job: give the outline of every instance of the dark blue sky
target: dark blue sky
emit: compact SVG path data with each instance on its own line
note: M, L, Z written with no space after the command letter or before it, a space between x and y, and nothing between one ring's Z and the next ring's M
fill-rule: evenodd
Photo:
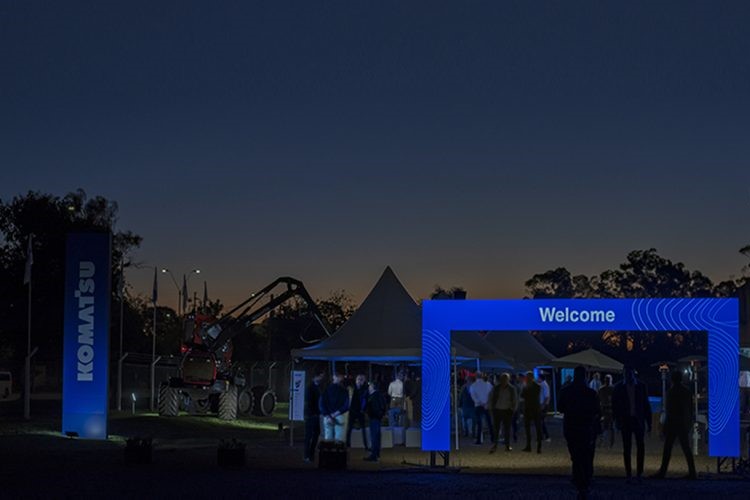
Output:
M628 250L652 247L719 280L738 274L745 260L736 250L750 241L750 5L746 2L552 2L282 1L261 2L53 2L7 1L0 3L0 196L4 199L31 189L61 194L78 188L119 201L121 226L145 237L137 258L181 271L200 266L212 293L232 303L281 274L300 277L317 296L342 287L361 299L386 265L392 265L414 297L425 297L435 283L466 286L471 297L518 297L531 274L561 265L576 273L594 274L622 262ZM132 273L136 289L149 290L147 273Z

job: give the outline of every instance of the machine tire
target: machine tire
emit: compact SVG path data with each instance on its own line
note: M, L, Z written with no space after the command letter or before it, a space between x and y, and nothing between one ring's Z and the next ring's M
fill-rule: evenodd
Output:
M179 415L180 399L179 389L171 387L166 382L160 385L158 396L158 413L160 416L175 417Z
M237 386L233 384L230 384L226 392L219 394L219 408L218 415L221 420L234 420L237 418L238 402Z
M274 392L266 387L262 386L256 386L251 389L254 401L252 413L254 415L267 417L272 415L277 402L277 398Z
M252 393L248 388L244 388L240 393L238 399L238 412L242 415L250 415L254 408L254 397Z
M188 412L192 415L204 415L208 413L210 409L210 403L208 399L200 400L191 399L190 403L188 407Z

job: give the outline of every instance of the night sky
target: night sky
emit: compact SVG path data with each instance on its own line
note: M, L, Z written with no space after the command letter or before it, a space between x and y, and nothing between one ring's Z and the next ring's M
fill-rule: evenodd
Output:
M507 298L523 296L523 282L536 272L563 265L575 273L593 274L621 263L629 250L656 247L662 255L704 272L717 281L739 275L746 260L737 250L750 241L750 4L745 1L509 2L347 1L179 2L0 2L0 197L6 200L31 189L62 195L79 187L119 202L119 226L145 237L136 259L181 273L199 266L212 294L231 305L281 274L301 278L316 297L343 287L359 301L390 264L416 299L427 296L435 284L466 287L470 298ZM149 294L151 274L135 270L128 275L136 291ZM162 297L170 305L177 301L173 284L162 281Z

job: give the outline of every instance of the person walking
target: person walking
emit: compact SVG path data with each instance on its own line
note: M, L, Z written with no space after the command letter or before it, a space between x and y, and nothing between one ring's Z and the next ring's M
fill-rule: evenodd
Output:
M586 371L583 366L579 366L574 369L574 375L572 383L561 390L558 408L564 414L563 431L571 458L573 482L577 489L579 499L587 498L589 489L593 475L593 466L596 438L598 433L600 413L599 403L596 392L586 385Z
M314 373L312 381L307 387L305 394L305 426L304 459L305 463L314 461L315 451L317 446L320 433L320 412L321 384L325 377L324 372L320 370Z
M689 472L685 479L697 479L694 459L689 446L689 434L693 421L693 409L691 392L682 384L683 378L682 373L675 370L672 374L672 386L666 395L666 418L664 424L665 441L664 445L661 465L659 471L651 477L656 478L664 478L666 474L671 457L671 453L675 440L679 440L680 444L688 465Z
M500 377L499 382L491 391L489 402L489 406L491 410L494 427L496 433L494 437L490 453L496 452L499 430L502 424L504 442L506 451L511 451L511 424L514 412L516 412L518 396L515 388L510 382L510 375L504 372Z
M541 453L542 445L542 434L541 407L540 403L541 387L534 379L533 372L527 373L525 386L522 393L522 397L524 401L524 423L526 438L526 446L522 451L527 452L531 452L531 424L534 423L537 442L537 453Z
M599 390L598 395L602 418L602 426L601 441L603 445L608 440L610 449L614 444L614 432L612 406L612 397L613 391L612 376L609 374L605 375L603 384Z
M369 418L370 436L371 440L370 455L363 460L367 461L378 462L380 457L381 443L381 422L386 412L386 405L384 397L380 392L375 382L368 383L368 394L365 408L365 412Z
M641 480L643 472L645 453L644 430L651 431L651 410L645 385L638 380L634 368L626 366L623 372L624 379L614 387L612 401L613 415L617 428L621 430L623 446L623 453L626 476L628 480L632 478L631 455L633 438L635 438L637 451L637 479Z
M365 414L364 410L368 397L368 388L365 375L359 373L355 380L355 385L353 389L350 404L348 424L346 440L347 447L351 447L351 435L355 422L361 430L364 448L368 449L365 420Z
M489 396L493 386L488 382L486 374L482 374L471 386L469 391L475 406L475 413L476 421L475 425L476 433L476 439L475 444L479 445L482 444L482 421L485 420L487 424L490 438L491 440L494 435L492 423L488 412Z

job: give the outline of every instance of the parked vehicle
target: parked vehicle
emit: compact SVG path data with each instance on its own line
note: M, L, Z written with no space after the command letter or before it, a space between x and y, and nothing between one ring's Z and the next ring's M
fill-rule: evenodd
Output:
M268 416L272 413L276 403L275 393L266 386L247 387L245 377L237 365L232 364L232 338L249 331L255 321L293 297L299 297L304 301L327 335L330 335L329 328L302 282L288 277L281 277L253 295L219 319L197 314L192 318L188 328L190 339L181 346L182 358L178 377L171 378L160 386L158 396L158 411L160 416L177 416L182 405L192 414L215 412L223 420L234 420L238 413ZM270 294L281 284L286 288L277 295ZM269 301L260 302L268 295Z

